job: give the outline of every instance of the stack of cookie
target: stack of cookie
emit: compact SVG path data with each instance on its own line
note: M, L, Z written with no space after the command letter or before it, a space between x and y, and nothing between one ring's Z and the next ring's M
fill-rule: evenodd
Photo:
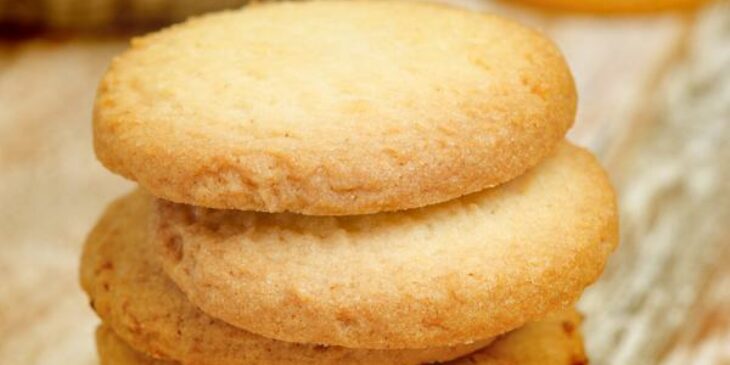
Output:
M202 17L133 41L131 49L114 60L99 89L94 118L95 151L106 167L139 183L140 189L112 203L88 238L81 267L82 283L103 323L96 334L102 364L250 365L254 364L414 364L445 362L452 364L583 364L578 315L571 308L584 289L597 278L616 243L616 210L613 192L605 174L591 154L563 140L575 117L576 95L570 72L556 47L541 34L499 17L415 2L324 1L268 4Z

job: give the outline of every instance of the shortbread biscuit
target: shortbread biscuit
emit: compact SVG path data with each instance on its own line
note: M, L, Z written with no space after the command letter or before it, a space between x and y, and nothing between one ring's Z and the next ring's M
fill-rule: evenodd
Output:
M398 365L450 360L484 347L489 341L478 342L449 348L434 348L419 350L356 350L329 346L296 344L267 339L231 326L207 316L189 303L175 285L165 277L147 239L147 225L151 196L137 192L112 204L88 238L83 257L81 270L82 284L90 297L92 305L104 322L136 350L158 358L172 359L188 364L202 365L303 364L389 364Z
M468 356L446 363L446 365L588 365L579 328L580 324L580 315L570 310L552 315L548 318L525 326L501 337L492 344ZM153 359L132 349L105 326L101 326L97 332L97 345L101 360L101 365L180 365L176 362Z
M613 13L647 12L682 9L691 9L705 2L704 0L519 0L523 3L555 9L584 12Z
M320 343L356 348L419 348L456 345L499 335L573 303L587 286L598 277L617 242L617 215L614 193L605 173L590 153L565 142L539 166L507 184L441 204L419 209L363 216L323 217L207 209L158 200L152 226L154 243L160 248L164 269L196 305L208 314L265 337L301 343Z
M157 196L172 201L205 207L274 212L293 212L314 215L350 215L407 209L442 202L508 181L538 163L555 148L574 121L577 97L571 74L557 47L541 34L499 17L434 4L394 1L315 1L265 4L207 16L132 41L132 48L114 60L100 85L94 113L94 145L98 158L111 170L133 180Z

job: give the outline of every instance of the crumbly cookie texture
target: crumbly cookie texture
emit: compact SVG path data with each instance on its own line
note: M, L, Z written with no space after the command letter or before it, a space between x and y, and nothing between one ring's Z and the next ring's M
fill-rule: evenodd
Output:
M554 314L543 320L529 324L519 329L502 336L492 344L465 357L446 363L446 365L588 365L580 331L581 317L573 309L558 313ZM102 365L181 365L172 361L157 360L135 351L120 339L107 326L101 326L97 331L97 345Z
M554 149L574 120L577 96L570 71L556 46L541 34L503 18L434 4L400 1L313 1L263 4L193 19L183 24L134 40L130 49L114 60L100 85L94 111L94 143L97 156L107 168L137 182L156 196L172 201L205 207L315 215L348 215L400 210L438 203L506 182L534 166Z
M241 365L264 364L290 365L323 364L388 364L397 365L442 362L465 355L485 346L491 340L485 340L448 348L434 348L414 350L365 350L328 346L287 343L266 338L239 329L207 316L187 301L184 295L163 273L147 237L147 229L151 197L145 193L137 192L113 203L90 234L83 253L81 273L82 285L90 297L92 306L108 327L139 352L158 358L175 360L185 364L208 365ZM127 356L120 351L110 351L108 357Z
M617 242L617 217L615 196L607 176L590 153L566 142L540 165L507 184L437 205L399 212L347 217L316 217L285 213L275 214L201 208L157 200L151 226L153 243L160 249L163 268L195 304L210 315L263 336L292 342L329 344L355 348L419 348L456 345L502 334L574 303L585 288L598 277Z
M708 1L705 0L612 0L608 1L604 0L518 0L523 3L560 10L587 12L610 13L621 13L644 12L673 10L692 9Z

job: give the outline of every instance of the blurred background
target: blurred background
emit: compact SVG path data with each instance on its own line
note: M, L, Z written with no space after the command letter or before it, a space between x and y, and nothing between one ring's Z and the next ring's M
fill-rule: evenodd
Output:
M659 364L730 364L730 0L712 1L693 10L610 14L571 13L483 0L441 0L448 4L503 14L544 31L559 44L575 74L580 96L578 119L568 138L593 150L608 169L620 194L622 242L600 281L587 291L579 306L587 316L584 328L592 365ZM96 364L92 332L97 322L76 281L81 242L106 203L131 188L132 184L104 170L94 157L91 145L91 108L97 82L111 58L126 47L129 37L202 12L243 5L242 0L0 0L0 279L0 364Z

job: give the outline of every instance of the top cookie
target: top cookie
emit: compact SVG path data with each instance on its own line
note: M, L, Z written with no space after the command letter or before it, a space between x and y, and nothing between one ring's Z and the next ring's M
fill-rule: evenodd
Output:
M424 3L388 1L321 1L257 5L200 18L133 41L131 49L116 59L101 82L94 112L95 151L109 169L136 181L152 193L167 200L206 207L319 215L351 215L413 208L441 202L508 181L532 167L553 150L573 122L576 105L575 87L566 63L553 43L538 33L503 18Z

